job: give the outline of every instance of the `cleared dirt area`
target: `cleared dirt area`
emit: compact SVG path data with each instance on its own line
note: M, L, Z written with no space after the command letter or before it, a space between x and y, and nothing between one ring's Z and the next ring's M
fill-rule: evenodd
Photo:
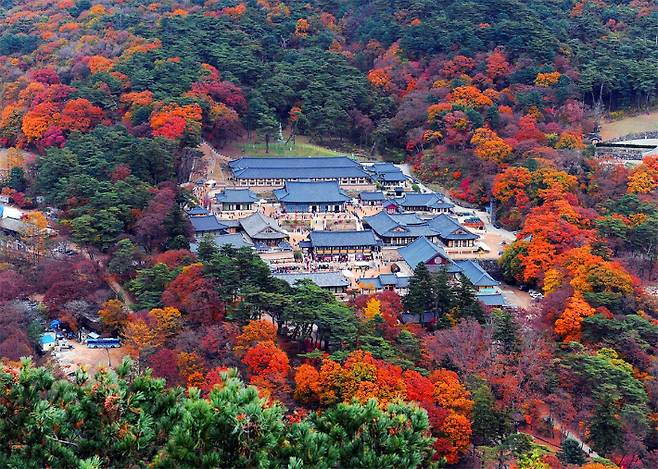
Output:
M68 341L74 348L51 353L53 357L57 362L66 375L73 372L82 367L86 368L88 374L91 378L100 368L112 368L117 366L127 354L124 348L96 349L89 348L84 344L72 341Z
M628 117L613 121L602 121L600 134L604 140L623 137L627 135L641 132L654 131L658 131L658 110L651 112Z

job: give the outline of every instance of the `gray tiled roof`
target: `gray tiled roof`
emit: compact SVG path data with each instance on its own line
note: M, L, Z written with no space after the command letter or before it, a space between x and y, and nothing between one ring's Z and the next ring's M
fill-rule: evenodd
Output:
M347 157L341 157L261 157L245 157L231 161L229 165L235 177L239 179L288 179L339 178L370 178L359 163Z
M457 260L455 262L460 268L463 275L474 285L480 287L491 287L499 285L499 282L493 279L481 266L478 262L470 260Z
M28 229L30 225L20 220L15 219L7 217L8 218L0 218L0 229L19 234L24 234Z
M206 209L200 206L195 206L187 211L187 214L190 216L209 215L209 211Z
M445 214L441 214L427 221L429 225L433 230L439 233L440 237L444 239L458 240L479 239L478 235L473 233L461 226L457 220Z
M449 261L447 268L448 271L459 271L459 269L455 269L455 264L451 261L443 248L431 242L424 237L420 237L408 245L403 247L398 250L400 254L411 269L415 269L418 264L424 263L433 258L438 254L443 258Z
M507 306L508 304L504 297L501 293L489 294L491 295L483 294L479 294L475 297L481 302L487 306Z
M253 214L240 220L240 225L253 241L264 239L286 239L288 236L279 226L277 222L273 219L264 215L260 212L256 212Z
M221 192L216 195L216 199L218 203L256 203L259 199L257 195L249 189L243 188L245 189L226 188Z
M437 233L432 230L427 224L427 222L421 219L415 214L399 214L391 215L381 210L380 212L372 216L364 217L363 221L369 225L380 237L390 238L394 237L407 238L407 237L414 238L422 236L436 236Z
M442 195L434 193L429 193L407 192L400 198L392 199L395 203L404 209L411 207L422 207L430 209L449 208L455 207L454 205L446 200Z
M275 190L274 195L281 203L342 203L351 200L340 188L336 181L286 181L284 188Z
M363 191L359 193L359 199L363 201L382 201L386 200L385 196L384 196L383 192L379 191Z
M215 244L219 247L226 245L229 245L237 249L244 247L253 247L253 243L252 243L245 238L243 234L239 233L233 234L222 234L213 236L212 238ZM193 253L197 252L200 240L198 238L196 242L190 244L190 249Z
M382 289L386 286L393 286L396 288L407 288L411 277L405 276L399 276L395 274L381 274L376 277L363 277L358 279L358 284L371 284L374 289Z
M227 227L219 222L214 215L203 215L199 216L193 216L189 217L191 223L196 234L205 232L225 230Z
M348 231L311 231L309 235L309 240L313 248L337 247L378 246L380 243L376 238L372 230L365 230L361 231L352 230Z
M224 225L228 228L238 228L241 226L240 221L239 219L232 219L218 218L219 222Z
M277 273L273 274L274 277L285 281L292 286L295 286L296 282L303 280L311 280L317 285L324 288L335 287L348 287L350 282L341 272L335 271L333 272L310 272L288 273Z

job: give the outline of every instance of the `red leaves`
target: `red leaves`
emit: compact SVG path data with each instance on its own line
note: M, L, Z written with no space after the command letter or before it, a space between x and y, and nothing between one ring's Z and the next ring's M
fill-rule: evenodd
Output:
M250 381L259 387L272 391L284 392L288 389L287 378L290 368L287 354L277 347L274 342L270 341L260 342L248 349L242 361L247 367L250 377Z
M187 313L187 321L194 323L208 324L223 319L224 305L212 285L203 275L203 266L199 264L193 264L183 268L182 272L168 285L162 295L162 300L165 305L173 306Z
M190 104L181 106L173 105L169 105L152 114L150 121L153 136L163 137L168 139L175 140L183 136L184 132L189 129L191 130L199 126L202 118L202 112L201 107L197 104Z
M90 129L98 123L103 118L103 112L99 107L92 105L87 99L79 98L67 102L64 106L62 113L60 124L62 127L71 131L77 131L84 132Z

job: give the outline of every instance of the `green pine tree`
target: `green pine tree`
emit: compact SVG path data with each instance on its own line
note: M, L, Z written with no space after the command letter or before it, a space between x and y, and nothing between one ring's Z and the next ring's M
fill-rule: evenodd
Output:
M454 300L453 305L454 317L459 320L466 318L472 318L483 324L484 320L484 312L477 298L475 290L471 282L463 276L453 290Z
M410 313L417 314L421 314L427 311L431 311L435 303L433 295L433 280L429 271L423 263L420 263L415 269L409 285L409 290L403 299L403 305Z
M572 439L568 438L562 442L560 453L558 451L557 456L564 464L572 464L581 465L585 463L587 459L586 454L581 448L581 444Z

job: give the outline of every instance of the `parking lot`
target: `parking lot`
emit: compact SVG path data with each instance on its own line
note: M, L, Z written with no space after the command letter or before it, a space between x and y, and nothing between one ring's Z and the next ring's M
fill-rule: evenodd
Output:
M127 353L124 347L106 349L98 348L88 348L86 345L76 341L70 340L66 342L74 348L61 350L53 351L52 356L66 375L74 373L78 368L83 367L91 377L102 368L107 368L116 367Z

